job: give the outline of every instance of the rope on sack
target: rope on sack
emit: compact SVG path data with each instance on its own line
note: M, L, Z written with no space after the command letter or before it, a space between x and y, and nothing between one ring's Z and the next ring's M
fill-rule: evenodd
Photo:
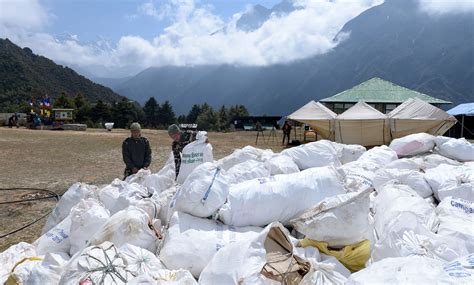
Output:
M121 268L126 272L126 265L120 266L116 265L114 267L113 262L119 255L115 246L112 243L108 248L104 249L98 246L93 247L90 249L98 249L102 250L105 259L105 263L93 256L87 253L82 254L81 256L85 256L93 259L100 263L103 266L93 269L87 271L88 275L81 282L90 277L93 273L98 272L102 272L102 275L98 284L104 284L104 280L109 274L113 281L116 282L114 275L121 281L125 283L127 282L127 278L123 276L118 272L117 268ZM114 260L111 260L107 253L109 249L113 249L115 253ZM91 284L97 284L93 280L89 280L93 283Z
M10 201L0 202L0 205L19 203L48 199L53 198L55 198L58 202L60 198L60 195L59 195L53 191L45 189L36 188L20 187L16 187L14 188L0 188L0 191L7 191L26 190L30 190L44 192L50 194L49 196L36 198L29 198L27 199ZM21 227L7 233L3 234L0 235L0 239L4 238L8 236L16 233L29 227L38 222L49 215L52 211L53 210L51 210L44 215L33 221Z
M266 265L267 265L275 271L278 272L279 276L281 276L282 280L282 284L289 284L288 279L289 278L288 274L289 274L291 269L294 264L293 263L294 259L294 255L293 253L289 253L285 255L290 257L290 262L285 272L281 272L270 263L267 261Z
M201 198L201 203L204 204L208 198L209 195L216 178L219 173L220 173L221 169L220 167L217 167L212 180L210 185L209 186L202 199Z

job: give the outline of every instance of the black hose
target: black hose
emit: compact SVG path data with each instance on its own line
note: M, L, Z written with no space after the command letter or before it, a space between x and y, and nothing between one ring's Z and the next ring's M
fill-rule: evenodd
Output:
M31 198L26 199L22 200L16 200L12 201L0 202L0 205L9 204L19 203L46 199L55 198L57 202L61 198L58 194L53 191L45 189L32 188L24 187L17 187L13 188L0 188L0 191L18 191L18 190L22 191L26 190L33 191L45 192L51 195L45 197ZM52 210L47 213L39 218L23 226L8 233L0 235L0 239L4 238L12 234L14 234L22 230L27 228L32 225L38 222L49 215L52 211Z

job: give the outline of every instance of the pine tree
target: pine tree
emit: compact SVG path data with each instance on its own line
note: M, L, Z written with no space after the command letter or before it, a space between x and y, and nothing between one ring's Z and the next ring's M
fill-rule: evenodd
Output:
M158 112L160 111L160 107L155 98L151 96L144 106L143 109L145 116L145 124L150 127L158 127L159 124L158 119Z
M69 98L65 92L62 92L59 98L54 101L54 107L57 108L74 108L74 102Z
M229 129L229 125L230 121L228 116L228 112L225 106L223 105L220 109L218 114L219 130L220 131L226 131Z
M180 115L179 117L178 115L177 122L179 124L186 123L187 121L186 116L184 115Z
M172 107L169 101L165 101L159 110L160 125L164 127L166 127L176 122L176 117Z
M108 121L111 121L111 111L110 107L106 104L104 104L102 100L99 100L91 109L89 118L95 123L101 123L101 124Z
M191 109L187 116L187 123L196 123L197 119L201 112L201 106L197 104L194 104Z
M77 93L76 97L74 99L74 104L77 109L79 109L85 105L87 100L81 93Z
M202 107L203 111L202 112L198 117L197 120L198 128L201 129L209 131L217 131L219 127L218 121L218 117L217 115L209 105L205 104Z

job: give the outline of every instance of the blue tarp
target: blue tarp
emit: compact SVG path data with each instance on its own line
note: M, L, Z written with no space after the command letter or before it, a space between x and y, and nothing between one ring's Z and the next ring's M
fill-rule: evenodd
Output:
M474 103L464 103L466 104L461 104L447 111L447 113L454 116L461 115L470 116L474 116Z

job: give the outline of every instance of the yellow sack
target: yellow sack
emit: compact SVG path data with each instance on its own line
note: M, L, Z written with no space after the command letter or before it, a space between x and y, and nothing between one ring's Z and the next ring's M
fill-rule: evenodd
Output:
M307 247L309 246L317 248L321 253L328 255L333 256L337 259L348 269L352 272L358 271L364 268L366 263L370 257L370 240L365 240L358 243L346 246L340 249L329 249L328 243L321 241L317 241L306 238L299 241L300 247Z
M17 278L14 272L17 266L27 261L39 261L43 259L39 257L27 257L29 258L24 258L15 264L11 271L11 272L8 278L5 283L5 285L20 285L22 284Z

